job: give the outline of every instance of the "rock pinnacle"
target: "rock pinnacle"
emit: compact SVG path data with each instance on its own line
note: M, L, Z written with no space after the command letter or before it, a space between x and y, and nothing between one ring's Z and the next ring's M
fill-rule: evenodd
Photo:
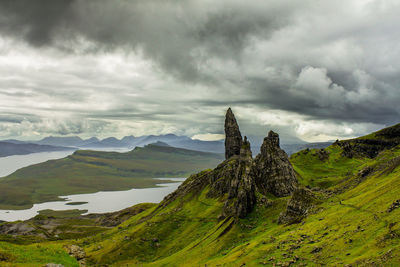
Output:
M236 119L230 107L227 111L225 121L225 136L226 134L225 143L225 158L228 159L233 156L238 154L239 156L242 143L242 137Z

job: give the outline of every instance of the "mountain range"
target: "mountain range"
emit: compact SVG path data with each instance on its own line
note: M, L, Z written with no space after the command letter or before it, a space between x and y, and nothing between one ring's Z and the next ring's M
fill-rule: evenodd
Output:
M68 148L79 149L109 150L116 149L121 149L130 150L136 147L142 147L146 145L160 141L174 147L206 152L217 153L224 153L224 140L210 141L196 140L186 136L179 136L172 134L164 135L147 135L138 137L130 136L126 136L120 139L113 137L109 137L101 140L95 137L84 139L77 136L67 137L58 137L50 136L37 141L23 141L11 139L0 142L0 151L8 151L0 153L0 157L3 156L25 154L38 152L64 150ZM303 142L293 143L282 144L282 147L289 155L302 149L309 148L323 148L329 146L331 142L310 143ZM258 153L262 143L262 139L254 137L250 139L253 144L252 149L253 153ZM18 146L10 145L13 144Z

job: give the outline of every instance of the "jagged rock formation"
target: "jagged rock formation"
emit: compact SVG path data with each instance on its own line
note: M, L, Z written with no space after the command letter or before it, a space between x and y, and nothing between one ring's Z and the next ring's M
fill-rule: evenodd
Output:
M254 170L256 179L257 188L261 193L265 194L269 192L280 197L290 195L297 185L297 180L295 173L287 155L279 146L279 135L271 130L261 146L261 153L256 157Z
M229 108L226 114L225 127L226 141L226 160L220 164L213 170L207 170L191 176L174 192L165 198L160 206L165 206L182 196L192 193L201 192L206 186L210 186L206 197L219 198L226 197L220 218L232 216L238 218L242 218L252 211L256 203L256 190L263 194L271 193L277 196L287 196L295 189L297 182L294 172L287 155L279 146L279 135L271 131L265 139L260 153L255 160L253 160L249 142L246 137L242 138L238 125L231 109ZM265 197L261 200L264 204L269 202Z
M279 224L291 224L300 222L309 212L313 206L316 200L312 192L308 189L301 187L295 189L292 196L288 201L286 211L280 214L278 221Z
M242 143L242 137L236 119L230 107L227 111L225 121L225 136L226 134L225 143L225 158L228 159L233 156L238 154L239 156Z
M224 205L223 210L223 216L227 217L229 216L233 216L241 218L245 217L253 208L256 202L255 189L255 182L254 174L252 170L253 164L252 155L250 147L250 144L245 136L245 138L243 142L238 160L238 166L235 175L231 181L228 197Z

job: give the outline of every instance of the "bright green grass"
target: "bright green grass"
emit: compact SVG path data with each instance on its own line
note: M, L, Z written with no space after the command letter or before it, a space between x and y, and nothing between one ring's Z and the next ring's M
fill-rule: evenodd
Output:
M340 158L340 150L336 147L330 147L331 157L328 162L322 162L311 155L295 156L296 160L302 164L301 168L295 164L296 170L302 170L305 178L301 182L311 182L311 177L318 184L317 178L330 175L332 185L337 185L347 176L357 175L358 171L366 166L373 166L377 169L373 174L357 186L341 194L323 200L314 213L308 216L302 223L289 226L277 225L276 220L285 207L288 198L276 198L273 206L268 208L259 206L245 219L240 220L238 224L231 224L230 220L217 220L223 201L205 198L206 190L198 196L189 196L184 200L174 202L162 209L148 211L132 218L123 224L122 228L116 228L107 233L83 241L91 258L91 263L114 263L114 266L133 265L148 266L240 266L245 263L249 266L269 265L298 258L296 264L302 263L309 266L353 264L359 266L379 265L386 266L400 266L400 226L397 219L400 214L400 209L390 213L386 211L390 204L400 196L400 170L388 164L388 159L398 157L400 150L396 149L382 153L375 160ZM318 175L312 177L306 166L312 167ZM151 218L143 219L151 214ZM157 242L151 241L157 237ZM387 169L393 170L388 174Z
M159 181L151 178L164 177L186 177L201 170L214 167L221 161L223 155L217 154L193 151L170 147L162 147L150 145L144 148L138 148L130 152L125 153L90 151L78 151L65 159L53 160L23 168L0 180L0 209L18 209L29 208L35 203L58 200L58 196L63 195L89 193L100 191L115 191L136 188L156 187Z
M356 174L363 168L369 164L372 160L367 158L348 158L341 155L342 151L340 147L336 145L332 145L325 149L329 154L329 158L324 161L320 160L317 153L318 149L312 149L307 154L305 150L293 154L290 159L301 183L305 186L327 188L334 185Z
M400 148L384 151L376 159L358 158L349 159L342 157L340 147L332 146L326 149L331 153L328 161L321 161L312 151L306 154L302 152L295 154L291 159L301 182L306 185L323 187L329 189L342 186L358 177L359 171L367 167L372 167L374 172L339 195L321 197L320 202L302 223L287 226L277 224L277 218L285 208L288 198L275 198L272 205L268 207L257 205L253 212L246 217L233 224L233 219L218 220L225 199L206 198L208 189L177 199L166 206L154 206L131 218L116 228L79 240L78 244L86 249L89 266L108 264L112 266L206 266L262 266L288 262L293 259L297 259L294 266L301 264L308 266L342 266L348 264L355 266L400 266L400 208L388 213L387 209L394 200L400 199L400 172L398 158L400 154ZM40 244L45 247L60 246L59 243Z
M63 248L63 244L46 243L38 244L34 244L25 246L10 244L11 243L0 242L0 266L16 266L33 267L42 266L48 263L55 263L70 267L78 267L79 265L75 259L69 256Z

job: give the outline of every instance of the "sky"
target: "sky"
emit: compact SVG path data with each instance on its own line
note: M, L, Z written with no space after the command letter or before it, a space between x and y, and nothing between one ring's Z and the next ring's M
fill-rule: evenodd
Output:
M302 1L282 0L213 1L209 0L138 0L134 1L112 0L1 0L0 5L0 139L15 138L24 140L41 138L49 135L64 136L99 137L174 133L204 140L222 139L224 115L228 107L232 108L238 120L243 135L263 137L271 129L276 130L286 142L300 140L312 142L349 138L362 135L399 122L400 98L400 2L388 0L306 0Z

